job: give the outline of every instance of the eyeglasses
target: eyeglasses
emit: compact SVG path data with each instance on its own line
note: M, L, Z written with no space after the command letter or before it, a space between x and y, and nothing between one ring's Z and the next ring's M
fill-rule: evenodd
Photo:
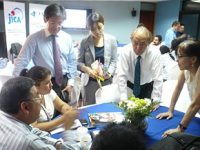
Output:
M39 104L41 104L43 99L43 96L39 94L38 96L37 94L37 97L31 99L29 102L35 102Z
M180 60L178 59L185 57L189 57L191 56L183 55L176 55L176 60Z

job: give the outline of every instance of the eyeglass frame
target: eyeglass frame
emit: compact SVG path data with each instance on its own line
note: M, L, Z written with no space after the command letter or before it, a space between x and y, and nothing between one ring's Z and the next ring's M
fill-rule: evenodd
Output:
M178 59L186 57L190 57L192 56L184 55L176 55L176 60L180 60Z
M39 104L41 104L43 99L43 97L44 96L40 95L42 97L36 97L29 100L28 102L35 102Z

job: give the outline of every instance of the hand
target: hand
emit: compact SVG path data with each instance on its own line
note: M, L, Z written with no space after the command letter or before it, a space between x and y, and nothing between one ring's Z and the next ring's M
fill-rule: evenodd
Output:
M173 117L173 113L172 113L168 111L168 112L158 114L156 117L158 119L164 119L162 118L171 119Z
M160 105L158 104L159 105L155 105L153 109L153 111L157 110L158 109Z
M104 76L105 79L109 79L111 76L111 74L110 73L106 73Z
M178 126L177 128L168 130L165 132L164 133L162 136L164 138L168 136L170 134L177 132L182 132Z
M79 111L75 109L72 109L67 111L63 114L64 120L64 125L66 130L70 129L70 127L74 124L74 120L78 118L79 114Z
M89 67L87 67L87 74L91 77L95 79L96 79L97 75L97 72L93 70Z

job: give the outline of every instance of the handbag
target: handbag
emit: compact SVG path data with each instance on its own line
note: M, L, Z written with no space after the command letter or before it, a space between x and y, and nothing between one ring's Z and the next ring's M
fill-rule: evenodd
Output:
M200 137L185 133L181 133L183 132L179 133L174 133L169 135L165 138L164 138L152 146L149 150L199 150L200 148Z

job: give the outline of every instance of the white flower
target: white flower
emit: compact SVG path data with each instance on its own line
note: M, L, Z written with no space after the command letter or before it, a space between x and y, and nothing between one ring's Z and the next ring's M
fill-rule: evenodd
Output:
M133 101L129 101L127 104L128 109L131 109L136 107L136 105Z
M151 100L147 98L145 98L144 101L146 102L146 106L150 106L151 104Z

